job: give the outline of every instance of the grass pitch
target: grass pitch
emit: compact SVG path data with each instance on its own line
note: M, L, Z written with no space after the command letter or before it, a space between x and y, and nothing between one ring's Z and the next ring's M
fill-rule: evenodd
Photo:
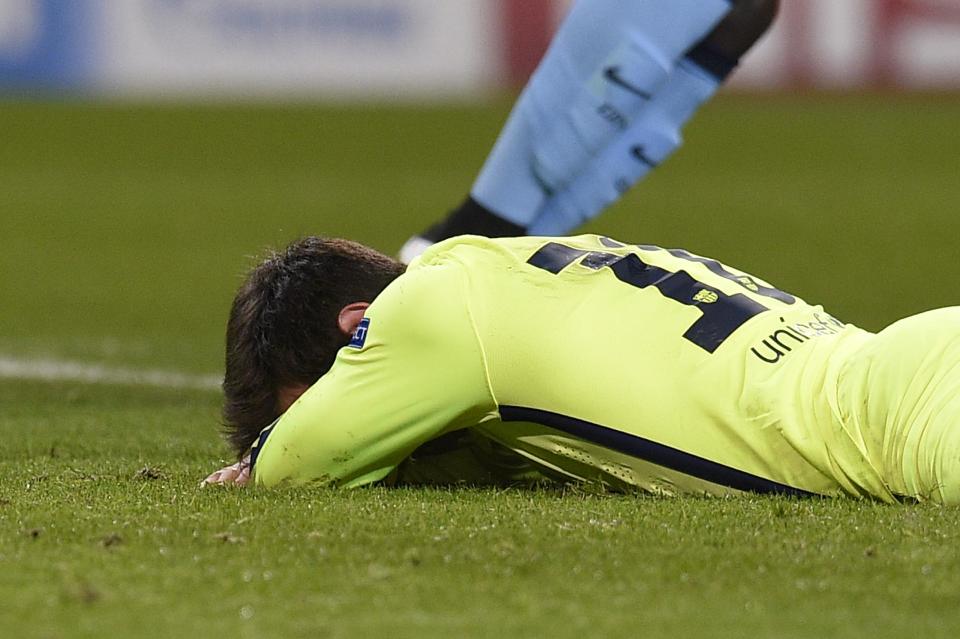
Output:
M569 490L200 490L197 481L227 457L216 435L218 397L209 390L8 378L0 383L0 634L11 637L208 636L215 633L255 637L453 636L844 637L955 636L960 627L960 509L760 498L670 500ZM310 232L348 236L389 251L461 198L505 116L506 103L474 107L159 107L70 104L0 104L4 133L0 161L0 358L51 359L200 374L219 373L225 312L240 275L260 248ZM687 248L749 270L845 319L874 330L905 314L956 303L960 133L960 99L944 98L727 99L712 103L690 128L686 148L591 229L631 241Z

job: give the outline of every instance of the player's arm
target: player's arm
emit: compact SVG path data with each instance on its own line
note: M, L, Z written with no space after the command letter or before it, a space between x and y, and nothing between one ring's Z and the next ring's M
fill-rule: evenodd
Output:
M438 266L421 269L391 286L368 311L369 325L363 348L342 348L331 370L301 396L275 424L263 434L253 452L252 481L263 486L317 482L340 486L357 486L381 480L420 445L447 432L476 424L497 413L489 388L482 356L462 294L459 270Z

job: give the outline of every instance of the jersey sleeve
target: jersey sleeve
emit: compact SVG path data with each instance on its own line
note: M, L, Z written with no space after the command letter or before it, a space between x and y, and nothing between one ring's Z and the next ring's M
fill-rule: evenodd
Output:
M260 486L313 483L351 487L382 480L418 446L445 433L479 423L496 415L496 406L490 392L483 357L464 294L464 273L450 264L426 265L402 276L387 288L366 312L366 338L341 349L330 371L304 393L258 442L253 471L254 482Z

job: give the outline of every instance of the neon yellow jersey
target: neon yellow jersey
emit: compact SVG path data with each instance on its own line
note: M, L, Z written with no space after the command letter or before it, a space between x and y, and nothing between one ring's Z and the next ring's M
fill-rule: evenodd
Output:
M872 495L887 500L894 499L856 438L843 424L837 381L847 356L873 335L849 325L755 277L686 251L624 244L604 237L588 235L569 238L486 239L467 235L434 245L372 303L350 346L342 348L333 367L272 426L264 431L254 449L254 479L259 485L318 482L354 487L387 478L419 445L463 428L508 448L548 474L665 494L756 492Z

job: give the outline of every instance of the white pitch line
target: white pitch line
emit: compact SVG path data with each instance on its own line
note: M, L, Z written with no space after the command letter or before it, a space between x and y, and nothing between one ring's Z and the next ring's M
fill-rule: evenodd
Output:
M22 359L4 356L0 356L0 379L13 379L47 381L64 381L94 384L148 386L175 389L206 390L220 390L221 378L215 375L200 375L172 371L128 368L53 359Z

